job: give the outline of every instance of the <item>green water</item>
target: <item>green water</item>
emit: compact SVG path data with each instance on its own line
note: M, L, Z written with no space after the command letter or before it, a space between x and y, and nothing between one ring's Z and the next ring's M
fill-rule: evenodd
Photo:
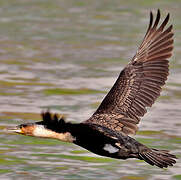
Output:
M180 59L181 31L181 1L177 0L173 1L138 0L130 1L116 0L112 1L106 0L98 1L94 0L80 1L53 0L55 1L41 0L0 0L0 7L0 131L0 179L78 179L129 180L158 180L170 179L181 180L181 101L181 63ZM80 122L90 117L115 80L121 70L134 54L145 33L149 18L149 11L153 9L155 13L159 7L163 16L170 12L175 34L174 54L170 64L170 75L161 97L157 101L142 120L139 126L140 130L135 138L150 147L167 149L178 156L177 164L167 169L160 169L135 159L124 161L101 157L72 144L64 143L54 140L39 139L17 135L8 134L3 131L3 127L27 122L40 121L40 113L48 108L52 111L64 114L69 121Z

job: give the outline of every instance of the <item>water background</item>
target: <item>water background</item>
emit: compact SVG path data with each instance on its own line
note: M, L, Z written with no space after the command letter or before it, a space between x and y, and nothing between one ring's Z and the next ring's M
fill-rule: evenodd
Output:
M114 180L159 180L170 179L181 180L181 62L181 20L181 0L170 1L140 0L130 1L116 0L112 1L106 0L97 1L93 0L82 1L78 0L56 0L52 1L46 0L0 0L0 7L0 179L30 179L34 180L43 179L91 179ZM140 130L135 138L150 147L167 149L178 156L178 161L175 166L164 170L134 159L125 161L101 157L89 152L78 146L53 140L44 139L8 134L2 130L6 126L41 120L40 113L48 108L52 111L64 114L68 121L80 122L90 117L113 84L121 70L133 56L141 42L149 22L149 13L152 9L155 15L159 7L164 18L169 11L171 15L170 23L174 25L175 38L174 51L170 65L170 75L166 85L163 89L162 95L144 117L139 126Z

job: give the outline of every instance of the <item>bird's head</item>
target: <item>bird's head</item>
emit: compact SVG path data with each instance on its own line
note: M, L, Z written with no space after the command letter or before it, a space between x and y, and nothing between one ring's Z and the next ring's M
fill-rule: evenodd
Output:
M48 138L58 139L62 141L68 142L72 142L76 139L71 135L70 128L71 124L70 123L66 123L63 117L62 117L58 119L58 115L56 114L52 115L51 113L47 112L43 113L42 114L42 119L44 120L37 122L33 123L29 123L23 124L13 127L11 127L7 128L8 131L13 132L24 135L39 137Z

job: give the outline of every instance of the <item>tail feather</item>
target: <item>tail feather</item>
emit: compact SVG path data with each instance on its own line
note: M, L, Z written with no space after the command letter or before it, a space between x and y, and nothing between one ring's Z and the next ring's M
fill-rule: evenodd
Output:
M176 163L175 158L176 160L176 156L169 153L169 151L165 150L150 149L146 149L146 150L142 152L139 154L140 158L144 160L148 163L152 165L155 165L161 168L167 168L168 166L172 166Z

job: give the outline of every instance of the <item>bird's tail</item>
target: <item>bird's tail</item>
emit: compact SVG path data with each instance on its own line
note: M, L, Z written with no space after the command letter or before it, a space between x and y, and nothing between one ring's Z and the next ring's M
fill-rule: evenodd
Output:
M167 168L168 166L172 166L176 163L175 158L176 160L176 156L169 153L169 151L165 150L150 149L146 149L144 152L144 150L140 153L139 154L140 159L141 159L154 166L155 165L161 168Z

